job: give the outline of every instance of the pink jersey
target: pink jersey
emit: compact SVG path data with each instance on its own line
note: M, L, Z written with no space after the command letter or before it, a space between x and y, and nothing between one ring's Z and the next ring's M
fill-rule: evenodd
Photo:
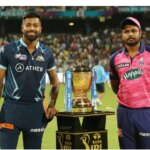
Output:
M123 49L122 49L118 51L114 54L112 56L110 59L110 80L118 80L120 81L119 90L117 94L117 97L119 104L132 108L137 108L150 107L150 47L141 44L139 51L139 52L135 57L131 59L128 54L124 47Z

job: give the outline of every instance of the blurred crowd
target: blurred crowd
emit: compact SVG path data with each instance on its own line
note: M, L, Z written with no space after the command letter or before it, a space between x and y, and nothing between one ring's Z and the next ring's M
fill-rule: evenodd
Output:
M77 65L80 60L82 60L82 63L87 66L92 67L94 66L94 62L97 58L102 60L102 64L107 72L108 68L108 62L110 55L120 48L122 47L120 32L118 28L115 29L111 28L107 28L107 29L96 31L90 34L75 33L75 34L64 33L58 34L60 33L54 34L44 34L40 37L40 41L44 43L50 48L51 48L54 54L58 72L64 72L68 67L72 67ZM0 37L0 46L4 45L12 41L17 40L23 35L19 34L8 34L8 35L4 37ZM150 45L150 36L149 32L143 32L143 33L142 41L145 43Z
M115 8L116 7L108 6L103 7L105 6L1 6L0 9L0 11L11 11L9 10L14 11L12 10L16 11L14 10L20 11L18 10L23 11L34 10L36 12L41 13L47 11L45 12L54 11L63 11L70 10L74 11L81 10L85 11L88 10L111 10Z

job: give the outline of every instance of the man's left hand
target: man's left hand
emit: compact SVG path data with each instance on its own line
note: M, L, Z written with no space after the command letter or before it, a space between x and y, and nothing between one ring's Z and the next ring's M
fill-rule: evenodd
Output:
M52 107L49 107L45 110L45 114L47 119L51 119L52 118L56 115L57 111L56 109Z

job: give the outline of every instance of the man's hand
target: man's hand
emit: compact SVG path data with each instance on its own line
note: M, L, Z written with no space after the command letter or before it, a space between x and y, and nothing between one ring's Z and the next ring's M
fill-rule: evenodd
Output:
M46 110L45 111L46 118L49 119L53 118L56 114L57 112L57 110L53 107L48 106Z

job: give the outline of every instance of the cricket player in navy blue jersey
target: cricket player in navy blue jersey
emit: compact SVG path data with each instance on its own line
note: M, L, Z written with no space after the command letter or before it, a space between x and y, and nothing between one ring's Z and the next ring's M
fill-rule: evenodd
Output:
M41 145L42 141L43 133L49 120L53 118L57 112L55 108L55 104L57 99L59 87L59 81L57 75L54 59L52 52L48 47L39 42L39 37L41 33L42 29L41 21L40 16L34 13L28 13L23 17L21 31L22 29L23 36L20 40L16 41L4 46L0 50L0 96L4 96L4 102L1 109L0 116L0 149L16 149L18 138L21 131L23 135L23 144L25 149L41 149ZM50 95L50 102L46 109L43 105L45 86L45 75L47 71L50 81L51 88ZM3 81L5 77L5 82Z

